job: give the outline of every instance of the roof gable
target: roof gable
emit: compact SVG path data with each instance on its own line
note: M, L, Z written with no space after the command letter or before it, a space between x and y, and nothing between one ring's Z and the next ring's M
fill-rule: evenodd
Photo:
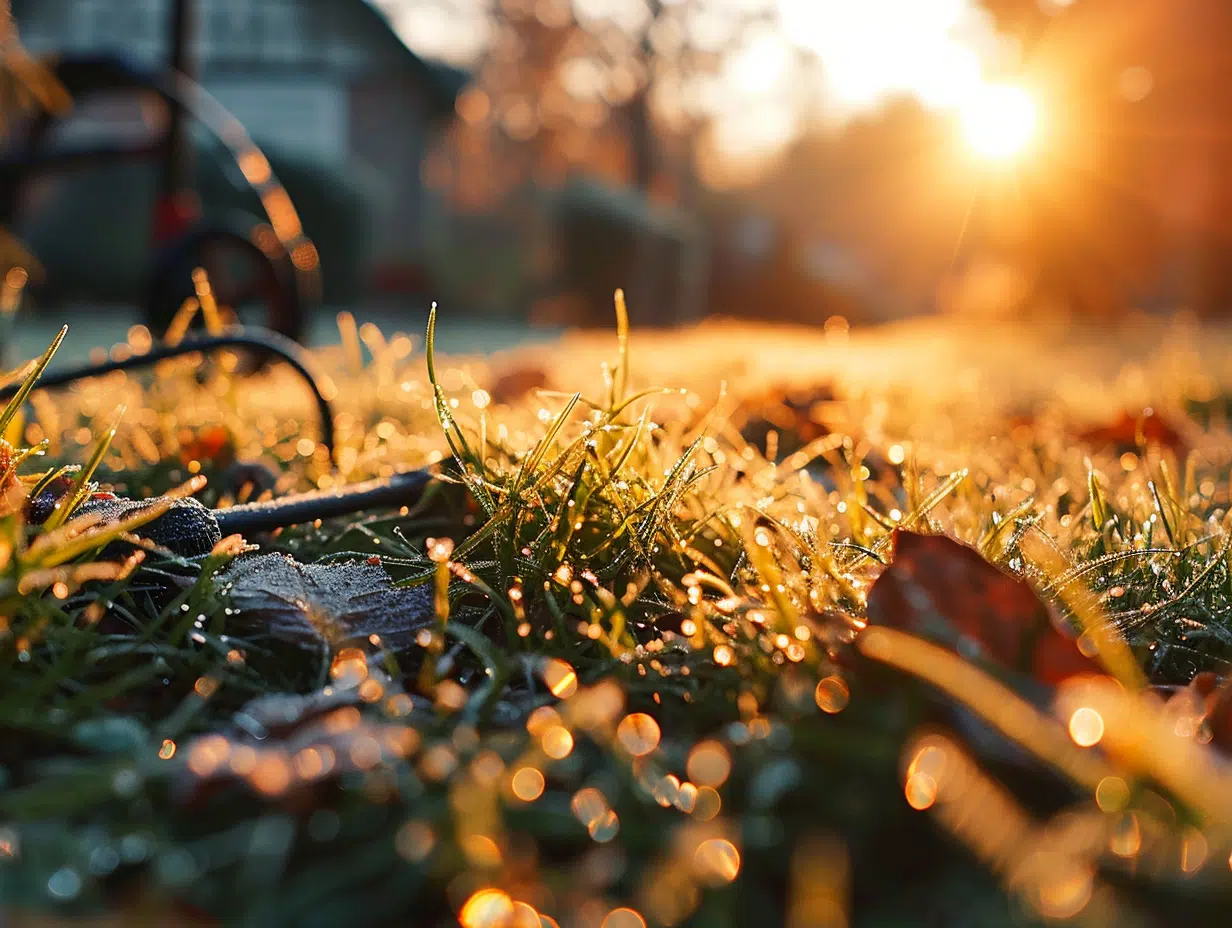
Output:
M404 75L423 87L432 116L443 119L452 113L456 98L470 77L456 68L422 59L403 42L379 7L367 0L189 0L197 18L197 47L202 73L231 72L308 69L315 73L329 72L351 79ZM173 0L13 0L13 13L33 52L115 53L151 64L166 58L169 41L169 14Z

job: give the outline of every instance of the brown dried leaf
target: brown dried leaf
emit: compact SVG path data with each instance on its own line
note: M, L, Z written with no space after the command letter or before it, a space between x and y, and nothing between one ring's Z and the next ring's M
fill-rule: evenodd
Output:
M1113 421L1105 425L1084 430L1078 437L1083 441L1100 448L1111 447L1119 453L1134 452L1140 445L1157 446L1175 452L1182 457L1188 450L1188 442L1178 429L1152 410L1147 409L1135 417L1124 411Z
M984 656L1008 668L1053 685L1073 675L1102 672L1098 665L1080 652L1069 631L1050 608L1040 601L1027 583L987 562L976 550L947 536L931 536L900 530L895 533L894 561L880 576L867 596L868 623L894 627L938 640L961 651L972 645Z

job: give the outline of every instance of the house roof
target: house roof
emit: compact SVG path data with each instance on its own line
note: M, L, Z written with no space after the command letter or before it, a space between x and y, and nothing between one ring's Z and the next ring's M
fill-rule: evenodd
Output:
M401 61L410 73L422 81L429 91L433 117L446 119L452 115L457 97L469 82L472 75L468 72L442 62L426 60L414 52L396 31L386 15L373 0L357 0L358 13L367 19L375 41L383 42L396 52L395 58Z
M385 14L374 0L317 0L311 3L300 0L305 13L324 8L346 15L346 42L363 52L347 56L344 66L328 60L316 63L321 67L342 67L353 74L381 78L393 71L409 77L424 89L430 117L440 120L447 119L453 114L456 98L470 80L471 75L455 67L421 58L402 40ZM31 26L38 21L42 35L30 47L42 51L72 47L78 51L83 50L69 38L75 0L12 0L12 10L19 24ZM282 60L268 61L247 45L234 54L220 53L219 47L212 47L201 63L202 71L284 67ZM133 52L131 39L122 29L109 28L92 37L91 52L112 51L127 55ZM163 35L160 42L146 48L147 63L153 65L165 54L165 44L170 39ZM215 8L218 0L188 0L189 8L204 12ZM153 16L157 7L148 3L131 7L137 15ZM134 0L111 0L117 10L126 11ZM261 0L247 0L253 10L262 8ZM99 18L94 16L92 28L99 30Z

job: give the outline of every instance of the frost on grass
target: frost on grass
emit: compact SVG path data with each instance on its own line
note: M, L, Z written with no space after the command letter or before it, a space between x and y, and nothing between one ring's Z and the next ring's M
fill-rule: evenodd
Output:
M237 385L226 365L171 364L155 378L107 379L62 396L35 395L25 438L68 464L91 442L83 421L129 405L97 478L134 498L156 494L198 473L212 477L204 502L226 506L224 465L201 435L224 427L242 460L261 460L283 475L278 492L349 482L435 464L443 478L419 506L288 530L211 581L148 595L169 576L153 558L132 581L60 582L49 561L42 593L13 604L0 705L7 728L1 746L0 855L8 855L27 904L102 906L115 900L103 865L132 846L131 880L161 898L190 901L221 918L265 924L419 923L478 926L800 924L820 912L836 923L1012 923L1022 912L1099 924L1202 923L1232 896L1232 789L1222 732L1232 691L1194 673L1229 669L1232 508L1226 337L1173 327L1149 345L1087 345L1043 330L978 334L926 325L878 335L703 330L617 339L579 339L518 353L510 369L541 373L509 389L501 359L423 358L411 338L343 328L353 344L320 357L338 386L337 471L306 434L307 398L274 371ZM1037 661L1053 620L1109 639L1084 642L1135 672L1054 682ZM118 753L64 752L55 738L78 719L135 718L156 737ZM896 565L891 538L908 530L929 550ZM329 652L328 666L271 646L282 639ZM187 783L188 808L166 801L163 782ZM1179 687L1166 705L1140 678Z

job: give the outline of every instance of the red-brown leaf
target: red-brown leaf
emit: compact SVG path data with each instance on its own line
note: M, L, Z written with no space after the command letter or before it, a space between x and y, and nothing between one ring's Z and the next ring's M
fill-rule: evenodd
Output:
M1226 755L1232 755L1232 677L1219 683L1212 673L1198 675L1191 685L1200 695L1207 688L1204 698L1206 710L1206 722L1211 732L1211 745ZM1205 685L1199 683L1199 678L1209 678L1204 681Z
M235 446L233 437L228 429L220 425L214 425L182 437L180 457L185 464L193 460L201 462L208 461L223 466L228 466L235 461Z
M1183 435L1170 423L1152 410L1146 410L1135 417L1124 411L1113 421L1105 425L1087 429L1079 434L1080 440L1100 448L1111 447L1122 453L1136 450L1140 441L1174 451L1182 455L1187 451L1187 443Z
M947 536L930 536L900 530L895 533L894 560L871 588L867 604L868 623L886 625L935 638L950 639L946 644L975 643L984 656L1010 669L1030 675L1043 682L1055 684L1073 675L1102 672L1097 665L1078 650L1076 643L1054 613L1034 593L1028 584L985 561L976 550Z

